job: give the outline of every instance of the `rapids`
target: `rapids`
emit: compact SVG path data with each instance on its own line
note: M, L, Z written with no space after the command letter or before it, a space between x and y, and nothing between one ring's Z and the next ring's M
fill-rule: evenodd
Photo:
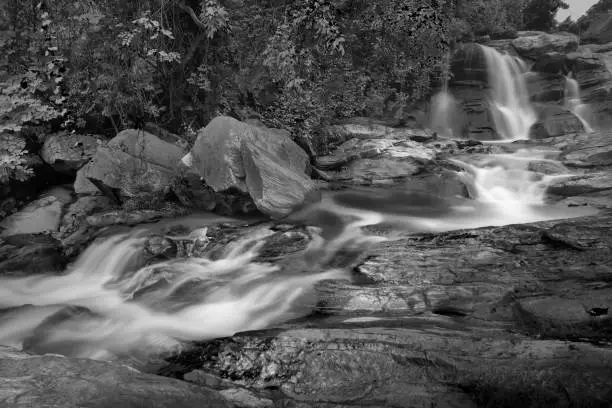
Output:
M546 189L554 180L572 175L545 175L532 170L532 162L554 163L558 152L539 150L520 150L509 154L476 155L450 160L470 197L440 197L428 191L412 191L407 188L362 189L326 193L321 201L289 216L284 222L310 226L312 238L307 248L284 263L274 264L257 261L263 238L273 233L270 229L262 228L225 247L223 253L213 259L187 252L175 259L148 264L143 255L147 239L155 227L124 228L121 232L95 241L63 274L20 277L0 277L0 343L38 353L55 353L93 359L143 359L179 348L186 342L229 336L237 332L265 328L312 313L314 286L321 281L331 279L351 279L351 271L331 262L336 256L347 252L362 253L369 246L393 237L369 236L362 227L384 225L400 233L434 232L574 217L593 213L590 209L552 206L546 202ZM497 130L505 142L527 138L536 116L528 98L524 77L527 67L520 60L482 46L489 72L490 100ZM436 105L432 120L442 135L452 136L451 115L460 107L446 89L433 100ZM216 220L209 219L190 223L191 235L171 238L208 244L207 227ZM569 79L568 103L575 103L579 94Z
M406 191L401 189L348 191L327 194L322 201L290 216L286 221L314 225L313 239L306 250L293 261L290 269L255 261L267 230L228 245L221 256L213 260L189 255L149 265L143 265L142 254L149 229L140 227L96 241L62 274L0 279L0 343L41 353L48 352L80 357L109 360L119 358L145 359L148 355L179 348L184 341L211 339L249 330L262 329L309 313L314 305L307 304L315 283L328 279L350 279L350 270L327 267L332 258L348 248L365 248L386 238L365 235L361 227L389 223L394 229L411 232L440 231L571 217L585 214L585 210L552 207L545 202L545 191L551 181L562 176L547 176L528 170L531 161L553 161L555 152L520 150L513 154L474 156L472 162L453 160L463 181L467 185L471 199L456 197L440 197L424 192ZM205 226L180 239L207 241Z

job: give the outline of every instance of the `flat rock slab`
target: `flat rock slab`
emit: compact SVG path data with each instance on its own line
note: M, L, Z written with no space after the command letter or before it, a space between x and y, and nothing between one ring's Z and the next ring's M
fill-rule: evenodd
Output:
M600 298L599 294L605 294L612 275L610 264L612 257L612 217L609 213L588 217L539 223L449 232L440 234L420 234L380 244L369 253L367 259L355 269L372 283L368 285L355 286L342 282L329 283L321 288L321 308L330 313L354 312L360 308L365 311L384 311L385 307L398 311L417 313L428 311L453 314L472 315L489 320L512 320L512 302L508 302L509 295L513 300L545 294L553 298L560 297L570 300L585 297ZM588 317L588 307L583 312L584 318ZM559 312L558 319L564 320L563 312ZM568 323L575 318L567 315Z
M34 356L4 347L0 347L0 406L19 408L24 407L73 408L82 407L101 408L105 407L156 408L176 407L183 408L204 408L208 407L223 408L232 406L217 392L180 381L143 373L126 366L91 360L68 358L56 355Z
M457 324L448 319L422 317L418 319L394 320L395 326L383 320L315 328L289 328L241 334L207 343L172 359L175 369L178 365L183 371L206 370L226 380L261 391L271 388L279 389L278 406L295 406L282 404L301 403L311 406L477 407L482 406L508 407L529 406L571 407L573 400L602 407L612 399L608 381L612 372L612 351L585 344L573 347L562 341L536 340L507 333L494 333L491 329Z

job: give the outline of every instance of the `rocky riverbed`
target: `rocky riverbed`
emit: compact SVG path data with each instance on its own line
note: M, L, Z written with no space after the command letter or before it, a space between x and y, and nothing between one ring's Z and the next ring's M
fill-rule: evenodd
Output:
M191 148L176 135L127 130L106 144L89 137L83 147L66 135L50 138L43 159L76 182L52 188L0 222L0 319L0 405L10 407L129 407L610 407L612 402L612 133L600 130L588 133L580 126L554 126L555 120L578 122L565 111L541 109L553 116L539 119L541 132L534 139L500 143L448 139L428 129L357 118L325 128L326 148L310 158L284 131L225 117L214 118ZM89 264L119 280L109 268L137 276L118 304L146 303L154 312L176 313L198 295L157 297L181 275L171 266L187 259L189 265L224 267L231 274L194 279L205 294L224 287L228 275L242 282L224 292L225 300L248 294L262 282L307 281L308 285L280 290L263 304L234 304L182 329L171 334L181 339L164 349L166 337L134 338L139 319L117 326L125 329L100 335L104 324L84 325L104 317L83 306L84 301L53 279L73 279L86 249L114 249L107 240L120 234L134 234L119 254ZM596 85L587 81L587 66L604 67L605 50L591 55L570 36L547 37L537 33L489 46L508 47L534 61L540 72L562 63L585 68L576 78L592 97L610 75L599 72ZM529 189L527 196L542 198L534 214L529 207L501 206L498 194L483 203L479 173L499 167L518 177L512 187L546 185L540 196ZM492 134L490 121L482 125L470 123L468 132ZM275 313L287 299L296 300L291 313ZM52 290L27 298L46 282L55 282ZM362 218L370 221L346 234L348 224ZM346 207L325 207L336 196ZM499 207L515 213L513 219L493 210ZM457 78L450 88L468 86ZM198 335L206 328L221 335ZM473 213L452 210L468 206Z

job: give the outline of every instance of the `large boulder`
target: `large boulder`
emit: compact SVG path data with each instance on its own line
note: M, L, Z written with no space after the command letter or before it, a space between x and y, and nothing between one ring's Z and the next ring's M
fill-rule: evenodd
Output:
M187 152L183 147L167 142L152 134L142 130L130 129L119 132L108 144L108 147L116 149L149 163L154 164L169 169L175 169L181 159Z
M95 153L98 147L101 143L101 139L95 136L74 134L63 132L49 135L45 140L40 153L43 160L58 172L66 174L73 174L89 161Z
M513 40L512 44L521 57L530 59L537 60L549 53L569 53L577 50L579 42L578 36L570 33L560 32L551 34L542 32L519 32L519 37Z
M560 136L573 133L582 132L585 130L581 120L573 113L569 110L559 106L553 105L540 108L538 114L538 121L530 128L530 137L536 139L541 139Z
M37 199L29 204L18 212L6 218L0 222L0 236L8 236L18 234L27 234L50 233L58 231L61 223L63 209L67 204L71 202L71 193L65 189L60 187L56 187L44 193Z
M316 198L316 187L308 175L310 168L308 155L288 137L260 126L252 126L229 117L220 116L214 119L199 133L191 153L193 168L210 188L219 193L241 193L250 195L259 211L274 218L280 218L290 213L293 208Z
M175 173L172 169L148 162L122 151L109 147L100 147L90 162L78 171L74 185L75 193L80 194L95 194L101 192L92 181L100 183L110 189L117 192L120 197L133 197L138 195L163 191L170 186Z
M74 187L77 194L95 194L102 188L106 188L122 197L134 197L152 195L169 190L171 182L177 171L179 162L186 152L184 148L165 141L150 133L140 130L129 129L121 132L104 147L100 147L90 162L78 172Z
M101 408L105 407L160 408L172 407L183 408L228 408L232 405L217 392L201 386L197 386L181 381L143 373L127 366L85 359L68 358L57 355L34 356L6 347L0 347L0 406L19 408L24 407L73 408L82 407Z

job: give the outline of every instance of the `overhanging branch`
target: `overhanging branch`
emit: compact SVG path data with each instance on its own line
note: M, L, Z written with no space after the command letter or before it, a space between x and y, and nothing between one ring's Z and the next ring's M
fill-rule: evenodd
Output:
M176 3L178 7L187 13L191 18L197 26L203 30L207 29L206 25L201 21L193 9L193 8L187 5L184 0L178 0Z

